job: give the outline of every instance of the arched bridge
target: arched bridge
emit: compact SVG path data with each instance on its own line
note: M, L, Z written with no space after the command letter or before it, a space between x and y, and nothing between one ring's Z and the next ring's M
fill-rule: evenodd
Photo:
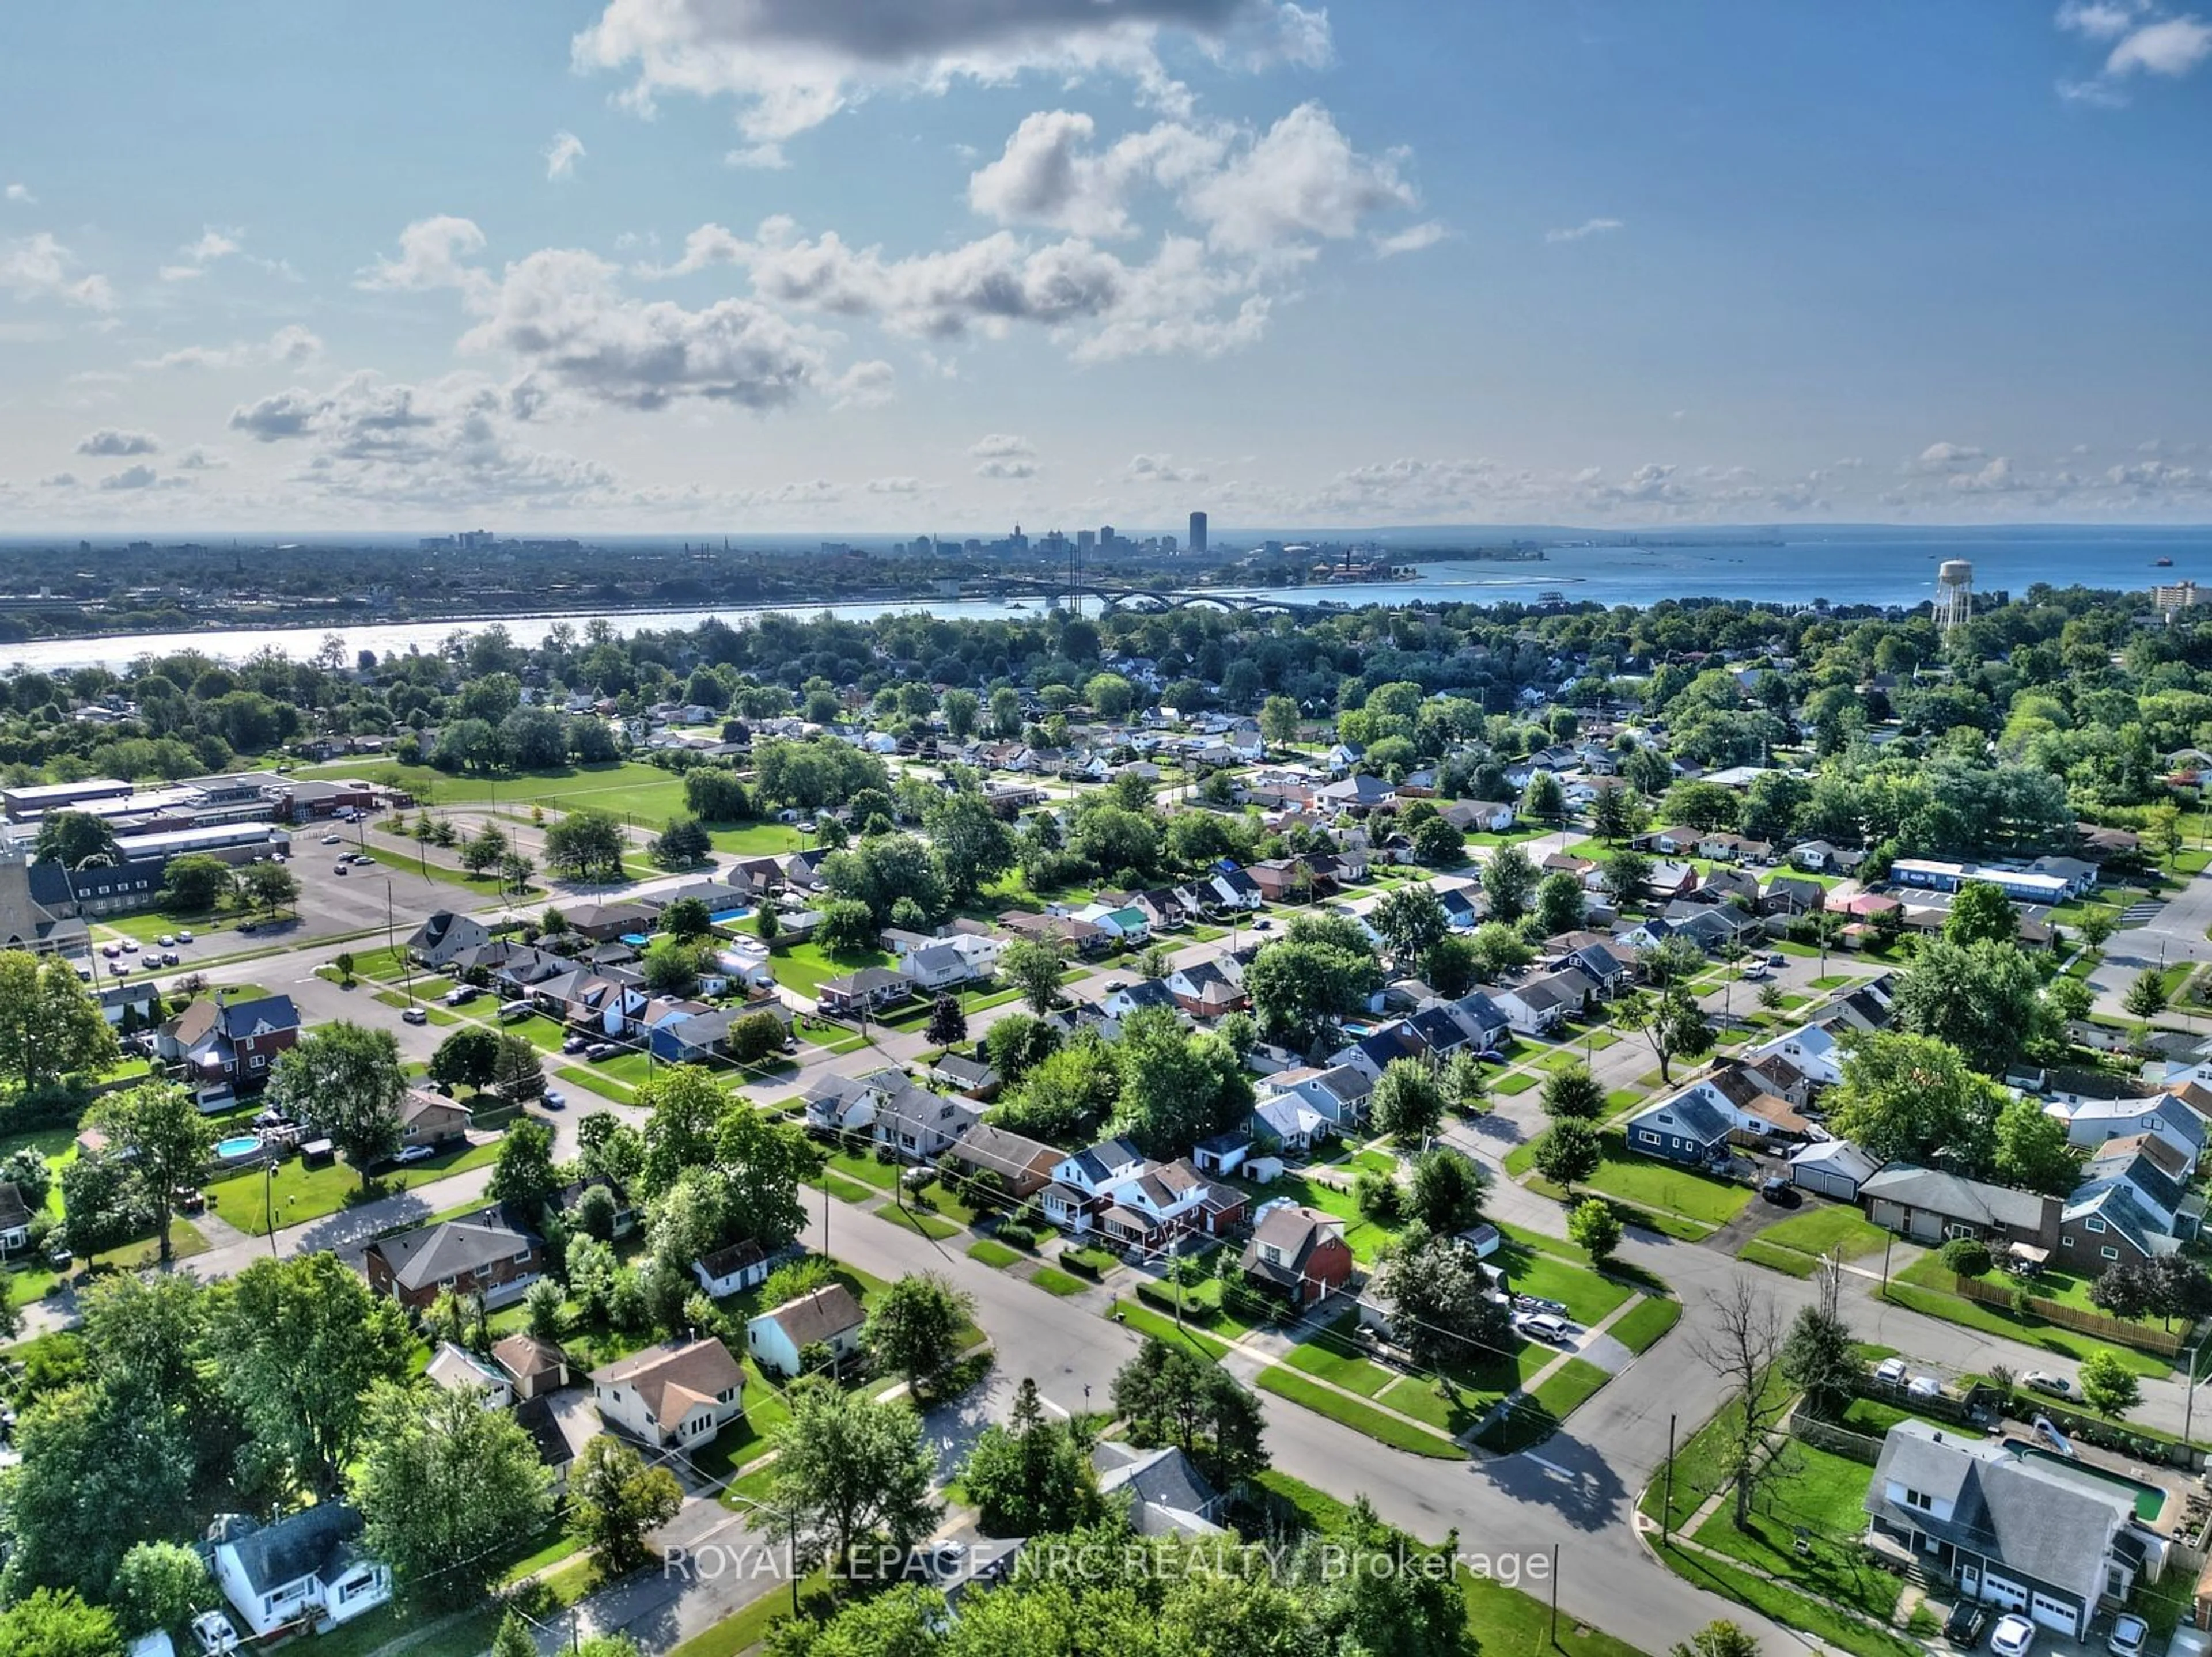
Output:
M1268 598L1212 592L1176 592L1139 587L1024 580L989 580L963 583L963 592L1006 600L1037 598L1055 602L1075 597L1097 598L1110 607L1170 610L1210 606L1231 612L1301 615L1316 608Z

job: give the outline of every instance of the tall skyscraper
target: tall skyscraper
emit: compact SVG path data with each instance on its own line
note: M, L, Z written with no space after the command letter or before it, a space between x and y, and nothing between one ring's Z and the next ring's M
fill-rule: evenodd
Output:
M1202 555L1206 552L1208 543L1208 518L1205 511L1194 511L1188 516L1188 549L1194 555Z

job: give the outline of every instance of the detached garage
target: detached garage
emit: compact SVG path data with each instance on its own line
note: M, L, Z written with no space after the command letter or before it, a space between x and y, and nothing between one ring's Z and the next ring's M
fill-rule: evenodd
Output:
M1881 1165L1856 1146L1846 1141L1829 1139L1806 1145L1791 1156L1790 1162L1791 1183L1804 1191L1856 1204L1863 1184L1878 1172Z

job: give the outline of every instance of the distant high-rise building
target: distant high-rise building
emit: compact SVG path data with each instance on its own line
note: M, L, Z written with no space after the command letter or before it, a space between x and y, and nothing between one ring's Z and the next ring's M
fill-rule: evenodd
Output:
M1100 527L1097 537L1097 545L1101 550L1110 551L1116 544L1116 533L1113 525L1106 525Z
M1075 537L1077 549L1080 551L1089 551L1095 548L1097 537L1096 531L1085 529L1078 531Z
M1205 511L1193 511L1188 516L1188 548L1192 555L1201 555L1206 552L1208 545L1208 517Z

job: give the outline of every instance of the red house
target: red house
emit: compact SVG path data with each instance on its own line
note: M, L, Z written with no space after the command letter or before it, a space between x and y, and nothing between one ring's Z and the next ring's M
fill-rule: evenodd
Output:
M1279 1199L1266 1205L1242 1256L1241 1266L1252 1286L1288 1299L1294 1307L1314 1305L1348 1283L1354 1266L1352 1253L1344 1238L1344 1222L1326 1212Z

